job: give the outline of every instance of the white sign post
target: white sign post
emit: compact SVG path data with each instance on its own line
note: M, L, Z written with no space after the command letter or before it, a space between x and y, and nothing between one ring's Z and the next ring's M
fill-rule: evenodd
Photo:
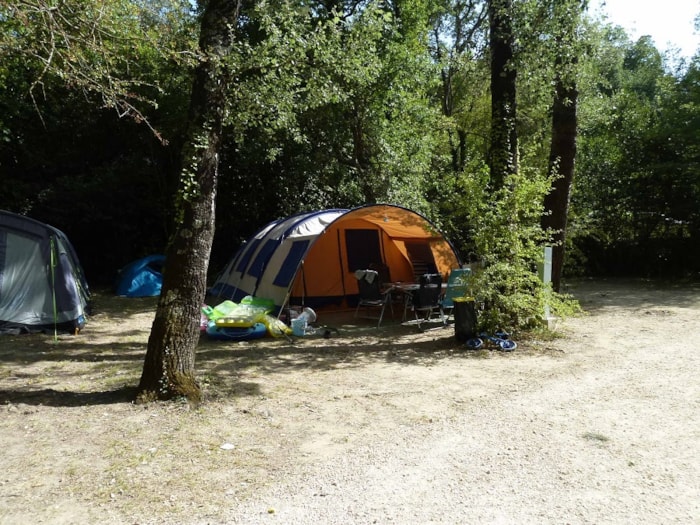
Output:
M545 287L551 286L552 274L552 258L553 250L552 246L545 246L544 248L543 261L539 269L540 277ZM545 302L544 309L544 318L550 328L553 324L554 318L552 318L548 302Z

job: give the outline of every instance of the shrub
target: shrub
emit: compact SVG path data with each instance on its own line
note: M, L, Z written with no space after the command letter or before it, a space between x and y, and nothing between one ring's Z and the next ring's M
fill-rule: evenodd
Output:
M489 331L502 330L513 332L535 328L545 321L545 306L555 316L564 317L576 311L578 307L571 297L553 292L550 286L542 281L537 271L542 263L548 238L540 226L544 196L551 186L550 178L534 173L515 175L506 180L503 188L492 191L482 175L468 178L471 194L481 196L471 201L467 214L472 228L471 235L479 260L473 268L469 289L480 308L479 330Z

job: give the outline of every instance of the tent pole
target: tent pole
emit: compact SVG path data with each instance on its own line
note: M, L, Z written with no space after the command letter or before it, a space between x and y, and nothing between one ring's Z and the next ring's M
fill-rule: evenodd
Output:
M338 257L340 268L340 279L343 293L343 297L346 297L347 293L345 282L345 271L344 266L343 255L341 249L341 237L340 228L336 230L337 236L336 234L337 242Z
M52 235L50 238L50 266L51 276L52 298L53 306L54 328L54 342L57 342L57 309L56 290L55 281L56 255L55 239Z
M283 302L280 307L277 317L279 319L283 312L285 307L288 303L290 299L292 289L294 281L293 279L288 288ZM305 283L304 274L303 260L302 260L298 269L297 273L301 272L302 285L302 289L306 295L306 287ZM304 295L302 298L302 306L304 303Z

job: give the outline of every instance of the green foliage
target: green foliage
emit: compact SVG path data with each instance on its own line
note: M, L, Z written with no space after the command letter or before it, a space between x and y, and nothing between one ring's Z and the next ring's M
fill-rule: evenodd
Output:
M524 178L502 193L489 191L486 166L491 122L485 2L415 0L306 2L268 0L246 3L226 65L233 76L225 138L219 153L219 200L214 257L224 262L239 243L269 219L310 209L353 206L373 200L407 205L426 214L444 230L467 260L471 252L484 258L483 299L515 313L503 323L526 323L528 308L538 313L543 299L527 295L538 286L531 280L544 240L536 230L538 212L522 215L543 197L531 174L547 171L555 39L564 24L576 22L570 11L578 2L513 2L518 76L517 122ZM198 17L190 0L0 1L0 169L3 180L0 207L32 214L68 230L86 264L109 276L122 262L106 252L109 243L125 258L157 250L166 235L178 166L179 143L187 116L193 69L197 63ZM698 59L673 73L647 38L632 43L622 29L584 20L566 47L580 52L579 141L567 247L567 266L575 259L579 271L609 271L619 254L639 253L653 244L656 257L637 261L667 261L675 251L679 266L692 262L693 244L700 245L700 155ZM142 125L140 130L126 115L145 120L163 141L157 144ZM90 228L111 232L110 242L97 242ZM499 280L512 299L494 296Z
M669 72L660 54L646 36L633 43L618 33L604 33L609 38L591 41L597 45L585 63L579 121L580 126L576 184L572 202L570 229L588 271L621 272L644 276L674 273L685 274L698 267L697 239L700 231L697 219L698 181L698 157L694 137L698 132L696 83L691 79L695 74L692 62L681 78Z
M159 72L165 69L161 65L173 60L180 66L187 65L192 49L191 26L188 22L189 4L180 0L152 2L113 0L99 2L65 1L58 5L41 0L26 1L0 4L0 59L21 59L34 71L29 91L36 108L41 115L40 102L44 87L47 83L62 82L72 90L81 91L98 105L115 110L120 117L128 116L150 125L145 112L158 104L157 99L161 92Z
M265 180L267 194L229 200L244 201L246 206L270 198L278 202L278 214L298 211L300 194L305 208L326 206L355 205L371 201L388 201L424 208L424 185L432 166L437 112L425 94L434 87L434 72L425 50L424 34L419 7L396 9L378 2L368 3L347 14L342 10L303 9L291 2L278 2L273 4L261 3L249 12L250 24L257 40L241 42L232 57L232 68L241 79L231 97L230 130L235 140L226 147L226 157L237 161L222 170L222 193L230 185L224 180L229 177L238 179L236 190L242 189L238 164L245 175L255 172L254 178Z
M537 270L543 259L543 247L548 239L539 226L543 199L551 184L550 179L535 172L509 177L503 187L495 191L490 190L485 171L474 176L464 175L463 183L469 188L465 193L471 197L465 204L475 250L479 258L469 283L470 294L482 307L479 320L480 329L489 331L503 329L514 332L520 330L534 328L542 323L546 304L554 315L566 315L576 308L575 302L563 295L552 292L551 288L543 284Z
M150 2L114 1L87 4L83 2L51 2L46 1L0 2L0 166L3 190L0 194L0 208L27 214L65 230L77 248L91 283L111 283L118 268L139 256L162 251L166 236L167 208L173 190L168 176L174 151L163 143L178 136L186 114L192 43L196 41L190 2L175 0ZM155 133L137 122L147 118ZM153 136L163 139L159 144Z

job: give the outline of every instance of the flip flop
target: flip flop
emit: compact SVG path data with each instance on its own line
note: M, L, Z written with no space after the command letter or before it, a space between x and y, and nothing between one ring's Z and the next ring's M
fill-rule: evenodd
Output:
M501 340L496 344L498 344L501 349L501 350L509 352L514 350L517 348L517 344L514 341L510 340Z
M499 347L501 350L510 352L517 348L517 344L513 341L509 339L509 334L505 332L497 332L495 336L491 336L486 333L479 334L480 338L487 340Z
M483 340L479 338L472 338L467 340L465 344L468 349L475 350L480 349L483 345Z

